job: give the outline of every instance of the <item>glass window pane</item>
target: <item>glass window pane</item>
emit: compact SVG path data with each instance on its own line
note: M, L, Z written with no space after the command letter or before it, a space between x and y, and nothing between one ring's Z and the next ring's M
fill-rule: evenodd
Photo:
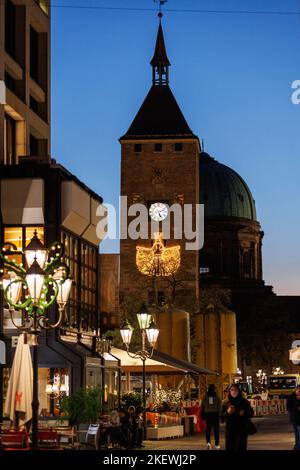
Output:
M33 237L34 235L35 230L37 231L37 235L41 242L44 243L44 227L26 227L26 237L25 246L27 246Z
M4 243L10 243L14 244L17 248L18 251L22 251L22 227L5 227L4 230Z

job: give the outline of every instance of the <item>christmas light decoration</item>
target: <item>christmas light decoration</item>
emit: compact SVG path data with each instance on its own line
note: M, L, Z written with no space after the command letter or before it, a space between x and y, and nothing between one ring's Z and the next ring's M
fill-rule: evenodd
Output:
M136 264L139 271L143 274L148 276L165 277L170 276L176 273L180 266L180 245L165 248L163 240L163 234L155 231L153 244L151 248L139 246L136 247Z

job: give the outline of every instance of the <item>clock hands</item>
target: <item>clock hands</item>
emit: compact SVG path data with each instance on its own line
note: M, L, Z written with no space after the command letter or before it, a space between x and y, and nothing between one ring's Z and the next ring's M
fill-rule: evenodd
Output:
M160 209L162 210L158 210L159 217L162 219L164 218L165 209Z
M167 207L163 206L165 205L161 203L156 203L152 204L149 211L150 217L152 217L153 220L161 221L165 219L167 217L168 213Z

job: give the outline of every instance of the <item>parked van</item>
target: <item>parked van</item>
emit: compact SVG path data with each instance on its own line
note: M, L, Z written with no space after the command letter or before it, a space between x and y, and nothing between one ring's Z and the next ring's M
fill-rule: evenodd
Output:
M300 385L300 374L284 374L280 375L272 375L268 376L268 396L271 398L285 398L292 393L297 385Z

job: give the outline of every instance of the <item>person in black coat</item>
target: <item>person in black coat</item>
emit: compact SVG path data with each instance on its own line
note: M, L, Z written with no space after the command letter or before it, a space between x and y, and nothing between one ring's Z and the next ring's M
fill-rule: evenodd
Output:
M206 422L206 446L207 450L211 450L211 433L212 429L214 430L215 448L220 450L219 433L219 426L220 416L222 408L222 403L216 391L216 388L214 384L210 384L207 393L203 398L201 402L201 416Z
M289 413L291 423L292 423L294 431L295 437L295 441L294 450L300 450L300 385L297 385L295 391L288 397L287 404L287 409Z
M128 407L128 410L121 419L122 430L125 432L128 437L131 447L144 447L142 443L143 439L143 428L141 427L141 423L136 413L135 407L132 405Z
M223 402L221 420L226 423L225 428L225 449L232 451L242 451L247 450L248 424L249 419L253 416L253 410L248 400L244 398L238 384L233 384L229 387L227 399Z

